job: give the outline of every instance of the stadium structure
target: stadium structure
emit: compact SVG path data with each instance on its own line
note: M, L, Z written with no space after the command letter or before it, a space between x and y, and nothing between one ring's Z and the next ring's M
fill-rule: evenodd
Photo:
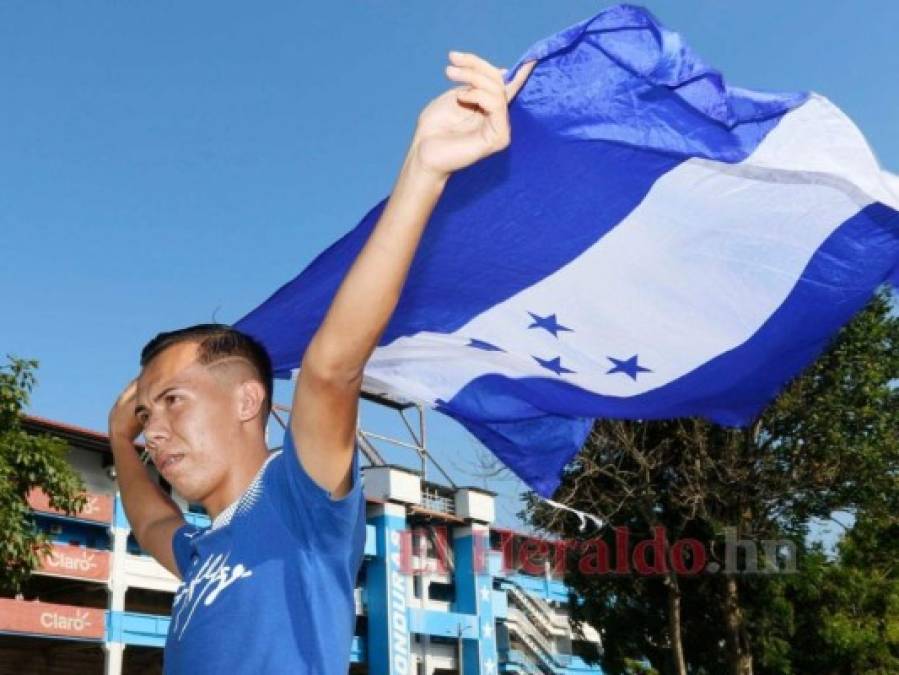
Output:
M382 675L493 675L500 673L571 675L603 672L589 661L602 649L600 633L587 624L575 632L569 622L569 591L547 559L532 555L548 544L523 533L495 527L495 494L481 488L456 486L425 449L423 411L418 430L397 406L412 440L407 442L359 430L367 511L365 558L356 584L356 628L349 672ZM117 489L112 454L105 434L30 415L23 424L30 433L51 435L67 442L69 462L83 478L89 496L85 508L74 517L52 509L45 494L33 490L28 498L37 525L52 538L52 553L42 559L39 570L16 597L0 597L0 673L106 675L161 673L170 607L180 581L143 552L132 534ZM200 506L188 503L148 464L152 475L183 509L186 519L202 526L210 522ZM413 467L384 462L383 442L401 444L418 455ZM441 482L427 479L429 466L441 474ZM516 555L529 546L531 557Z

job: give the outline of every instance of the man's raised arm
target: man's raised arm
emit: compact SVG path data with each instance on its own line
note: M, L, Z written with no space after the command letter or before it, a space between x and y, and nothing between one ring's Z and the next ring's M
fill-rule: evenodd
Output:
M181 578L172 549L172 537L176 530L185 523L181 509L152 479L135 449L135 440L143 429L135 414L137 381L135 378L122 393L109 413L109 436L115 464L117 480L126 515L139 545L172 573Z
M307 347L301 366L292 407L291 430L300 460L307 473L334 497L342 497L350 488L358 404L364 366L377 344L395 308L424 229L451 173L505 148L511 142L507 107L532 70L534 62L525 65L508 85L503 82L502 72L473 54L451 52L446 76L461 85L437 97L421 112L412 142L382 215L339 288L325 318Z

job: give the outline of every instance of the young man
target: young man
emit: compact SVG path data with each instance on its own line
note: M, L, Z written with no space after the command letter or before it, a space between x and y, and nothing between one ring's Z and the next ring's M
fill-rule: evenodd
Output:
M140 375L125 388L109 415L109 431L124 508L140 545L183 582L176 593L165 651L167 673L306 673L322 675L346 674L355 619L353 589L364 545L364 509L355 444L355 426L363 369L395 307L421 234L450 174L508 146L510 136L507 107L534 67L528 63L507 86L500 71L475 55L452 52L446 73L459 86L434 99L421 113L412 142L384 212L339 289L324 320L304 354L283 449L269 454L264 434L272 396L271 364L265 350L250 338L222 325L202 325L156 336L142 351ZM202 504L212 519L212 527L201 530L186 524L179 507L151 480L133 448L140 432L158 472L186 499Z

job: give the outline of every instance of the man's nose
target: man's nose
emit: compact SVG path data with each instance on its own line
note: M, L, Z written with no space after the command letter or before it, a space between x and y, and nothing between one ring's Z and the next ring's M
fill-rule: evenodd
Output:
M163 416L158 414L151 414L149 418L145 423L143 432L146 443L149 449L154 450L156 449L169 438L169 431L168 426Z

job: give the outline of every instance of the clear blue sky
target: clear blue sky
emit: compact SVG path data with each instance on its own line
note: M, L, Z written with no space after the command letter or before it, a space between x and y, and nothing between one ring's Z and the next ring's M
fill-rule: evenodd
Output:
M0 237L2 243L0 353L40 359L39 382L31 410L38 414L103 430L107 411L122 385L136 373L138 349L158 331L213 319L234 322L302 268L389 191L420 107L449 85L442 75L448 49L475 51L499 65L511 65L530 43L597 12L608 2L534 0L430 2L118 2L5 0L0 6ZM890 2L651 0L645 4L735 84L769 90L815 90L831 98L857 122L887 169L899 171L899 51L896 47L899 4ZM465 468L477 444L450 421L430 415L432 448L451 467ZM367 408L364 419L376 427L387 422ZM287 403L290 390L281 387L278 399Z

